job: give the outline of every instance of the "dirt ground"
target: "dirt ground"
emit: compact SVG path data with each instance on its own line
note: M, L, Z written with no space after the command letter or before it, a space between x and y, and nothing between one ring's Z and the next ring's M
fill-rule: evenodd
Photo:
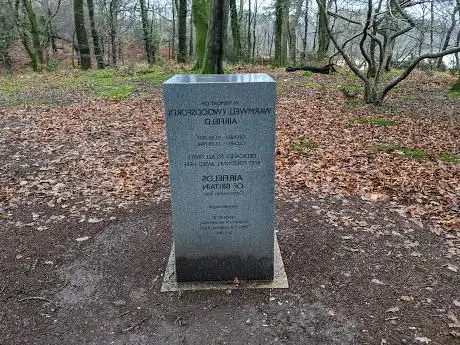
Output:
M26 105L13 108L1 107L0 169L0 345L107 344L312 344L427 344L452 345L460 343L460 236L457 230L439 228L430 217L412 217L403 200L397 195L366 200L366 194L341 193L342 179L334 185L336 169L325 166L313 168L333 174L302 185L293 183L300 164L303 169L325 152L327 162L332 157L320 147L313 155L301 156L280 145L278 161L277 233L290 287L284 290L234 290L198 291L160 293L160 288L172 241L160 92L145 101L73 103L69 105L49 106ZM456 193L452 186L458 185L458 165L446 165L440 170L439 180L446 181L446 190ZM434 160L419 163L387 154L383 159L406 163L410 169L442 164ZM455 217L457 208L446 201L450 197L447 191L437 201ZM393 129L373 129L373 135L393 136ZM306 94L313 103L323 90ZM351 172L357 166L350 163L338 170ZM348 125L342 135L353 134L356 127ZM289 102L281 96L281 114ZM278 120L281 125L290 113L286 111ZM328 190L313 189L312 185L330 186ZM293 161L294 169L284 167L284 161ZM450 100L449 112L454 112L456 103ZM310 129L314 125L302 124L299 128ZM319 104L307 103L313 110ZM360 178L369 179L362 170ZM353 155L361 149L355 145ZM280 138L290 133L281 131ZM416 192L408 187L406 193Z
M129 210L115 220L96 224L82 224L70 221L60 226L59 231L37 232L27 230L19 231L3 223L1 251L1 290L0 333L2 345L25 344L325 344L457 344L453 317L459 313L459 274L452 269L460 264L458 258L449 257L449 247L445 239L426 231L417 224L399 214L390 204L380 203L373 204L356 199L341 197L316 198L300 192L292 202L279 201L277 206L278 236L290 286L287 290L231 290L198 292L160 293L160 286L171 244L170 221L170 205L167 201L156 205L140 205ZM80 242L74 240L82 235L89 236L88 240Z

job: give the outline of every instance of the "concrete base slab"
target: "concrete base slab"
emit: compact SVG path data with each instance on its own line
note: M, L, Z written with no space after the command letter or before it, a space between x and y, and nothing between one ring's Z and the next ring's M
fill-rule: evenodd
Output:
M246 281L237 283L225 281L190 282L177 282L175 270L175 258L174 243L173 243L167 266L165 271L163 283L161 287L161 292L193 290L216 290L239 289L281 289L288 288L288 281L281 255L277 239L275 234L274 257L274 277L273 281Z

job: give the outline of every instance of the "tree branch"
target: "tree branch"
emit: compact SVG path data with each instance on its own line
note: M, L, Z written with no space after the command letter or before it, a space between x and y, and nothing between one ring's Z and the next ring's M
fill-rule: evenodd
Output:
M397 78L391 81L383 90L380 98L383 100L387 93L402 81L407 78L407 77L412 71L422 60L442 57L446 55L452 54L460 52L460 47L457 47L449 49L436 53L430 53L421 55L413 61L403 73Z
M370 25L372 13L372 0L368 0L368 8L365 25L362 31L363 32L363 36L361 40L359 45L361 53L368 64L368 68L372 66L374 63L371 59L369 55L364 48L364 43L367 37L368 33L367 31Z
M361 73L359 69L344 50L338 43L336 39L332 33L330 28L328 24L327 23L326 27L328 34L336 48L342 56L353 73L364 82L366 82L366 77ZM326 14L326 9L324 5L324 4L320 2L322 1L316 0L318 6L322 8L325 12Z
M362 27L363 26L361 22L355 21L351 19L341 15L335 12L329 11L327 11L328 15L330 15L337 18L341 19L350 23L358 25Z

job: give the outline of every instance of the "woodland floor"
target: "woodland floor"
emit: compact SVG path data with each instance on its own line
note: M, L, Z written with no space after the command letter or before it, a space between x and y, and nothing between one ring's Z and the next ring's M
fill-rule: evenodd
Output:
M277 217L279 242L290 285L288 290L231 290L204 292L159 293L160 286L171 244L170 203L161 90L159 84L175 71L147 70L134 75L124 71L31 74L0 79L0 344L235 344L459 344L460 333L460 98L445 92L455 79L447 74L417 72L393 92L383 107L366 106L360 103L358 82L346 74L305 76L267 69L277 82Z

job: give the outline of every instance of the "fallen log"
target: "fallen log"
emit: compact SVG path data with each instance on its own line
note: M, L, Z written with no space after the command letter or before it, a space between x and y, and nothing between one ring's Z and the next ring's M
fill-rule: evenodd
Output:
M314 73L329 74L336 72L336 71L333 64L329 64L322 67L306 66L292 67L288 67L286 68L286 72L294 72L300 70L305 71L309 71Z

